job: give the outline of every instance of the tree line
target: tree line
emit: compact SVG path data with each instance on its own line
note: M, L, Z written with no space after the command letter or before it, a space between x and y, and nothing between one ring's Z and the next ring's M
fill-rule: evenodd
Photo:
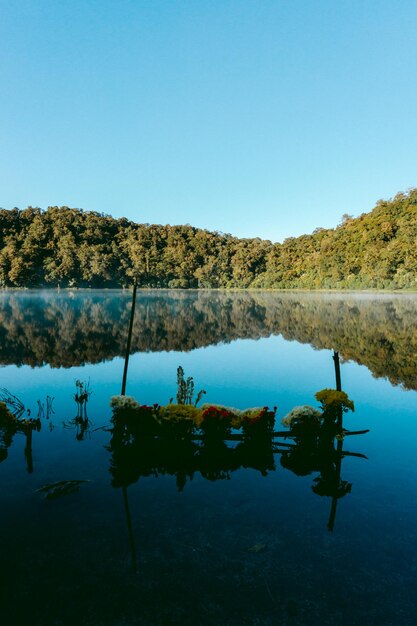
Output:
M305 288L310 289L417 288L417 188L386 201L381 200L371 212L355 218L345 215L340 225L333 229L317 228L314 233L276 243L258 238L243 239L227 234L199 229L188 225L181 226L138 224L124 218L116 219L104 214L65 207L50 207L45 211L39 208L0 210L0 287L128 287L136 278L140 287L165 288Z

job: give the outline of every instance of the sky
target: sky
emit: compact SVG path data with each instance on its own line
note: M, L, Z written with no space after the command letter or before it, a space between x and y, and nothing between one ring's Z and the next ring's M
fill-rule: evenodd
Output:
M417 184L417 3L413 0L129 0L0 0L0 206L4 208L61 205L96 211L142 223L186 224L245 237L258 237L278 241L312 231L317 227L336 227L345 212L355 216L372 209L378 199L388 198Z

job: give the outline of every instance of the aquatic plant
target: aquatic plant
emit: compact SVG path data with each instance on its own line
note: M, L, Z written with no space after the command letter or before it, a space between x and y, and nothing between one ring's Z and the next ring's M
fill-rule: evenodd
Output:
M23 419L16 416L8 407L4 401L0 401L0 427L14 431L14 432L19 431L26 432L29 427L35 429L39 431L41 427L41 423L39 419L33 419L29 417ZM29 416L30 414L29 410L28 412Z
M19 398L18 398L7 389L5 388L0 388L0 402L4 403L15 416L19 419L23 414L25 409L24 405Z
M193 403L194 391L195 387L193 377L187 377L187 379L184 378L184 370L180 365L177 369L177 392L176 396L177 404L187 405L191 405ZM197 406L202 397L202 396L206 394L206 390L200 390L194 403L194 406Z
M76 392L73 397L78 407L78 416L81 417L83 416L86 417L86 406L90 396L93 393L90 389L90 381L84 383L77 379L75 383L76 385Z
M42 419L46 417L47 420L49 420L51 415L55 414L53 407L53 401L56 398L48 395L46 397L46 414L45 411L45 403L38 399L37 401L38 409L37 418Z

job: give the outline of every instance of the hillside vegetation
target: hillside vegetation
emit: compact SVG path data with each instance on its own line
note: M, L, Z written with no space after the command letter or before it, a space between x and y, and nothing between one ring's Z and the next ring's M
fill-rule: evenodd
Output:
M65 287L113 287L130 285L136 276L141 287L197 288L239 287L280 288L378 288L382 289L417 288L417 188L400 194L389 201L379 201L373 211L356 218L346 216L336 229L317 229L313 234L287 239L281 244L259 239L240 239L230 235L183 226L136 224L124 218L116 219L103 214L64 207L49 207L46 211L36 208L0 210L0 287L60 286Z

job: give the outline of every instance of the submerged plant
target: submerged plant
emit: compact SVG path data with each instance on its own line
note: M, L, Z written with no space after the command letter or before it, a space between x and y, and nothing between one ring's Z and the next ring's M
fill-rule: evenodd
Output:
M81 484L84 483L91 482L88 480L65 480L47 484L37 489L36 492L44 493L47 499L54 499L77 492Z

